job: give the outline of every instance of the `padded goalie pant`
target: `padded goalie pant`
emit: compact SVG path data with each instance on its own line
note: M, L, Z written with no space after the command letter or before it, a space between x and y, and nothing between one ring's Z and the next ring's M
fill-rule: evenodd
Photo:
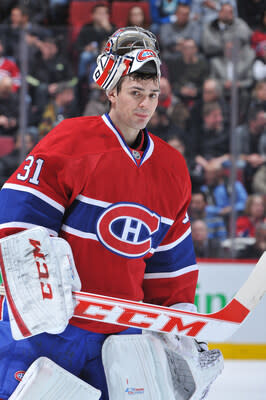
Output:
M59 335L54 335L43 333L27 339L16 341L12 338L9 323L4 317L4 320L0 320L0 399L8 399L18 384L31 363L41 356L45 356L52 360L59 365L96 388L102 390L102 395L101 400L108 400L108 393L101 355L102 344L108 335L89 332L79 328L69 325L63 333ZM129 328L119 334L140 334L140 329Z

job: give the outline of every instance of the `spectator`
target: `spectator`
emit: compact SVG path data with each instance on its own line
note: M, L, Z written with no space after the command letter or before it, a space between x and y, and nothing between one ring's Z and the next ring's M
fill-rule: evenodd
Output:
M264 110L260 109L253 109L249 114L247 123L240 126L236 128L235 134L236 138L236 147L238 156L245 164L244 175L245 185L249 193L253 192L251 188L253 176L257 169L265 163L266 159L266 114Z
M220 82L223 88L225 96L229 95L231 90L233 81L233 57L234 45L232 41L226 41L224 45L224 54L220 57L213 57L210 62L211 75ZM253 84L252 73L252 66L255 59L255 53L249 46L245 46L241 47L237 56L236 71L236 77L237 79L236 84L239 89L244 89L249 90Z
M27 33L26 37L29 48L29 55L31 59L36 51L36 45L35 43L36 39L42 39L47 36L51 34L50 30L41 26L37 24L33 24L30 19L31 14L28 8L24 6L17 5L12 8L9 21L8 26L6 30L6 51L8 55L14 57L17 62L20 58L19 52L19 48L21 31L23 28Z
M221 3L225 0L219 1L221 0L193 0L192 3L191 11L193 15L194 18L199 20L202 25L204 25L212 21L218 17L218 14L220 9ZM236 0L228 0L230 1L227 1L231 3L234 10L234 15L237 16L238 14L237 9Z
M163 24L176 22L176 18L175 11L176 13L177 4L180 2L177 0L171 0L167 1L161 0L149 0L150 8L150 12L153 23L152 27L156 34L157 33L160 25ZM191 1L187 1L188 4Z
M171 146L177 150L185 157L185 153L186 149L185 150L185 145L181 137L176 134L171 134L167 139L167 143Z
M21 28L26 28L29 24L29 12L27 8L22 7L18 7L17 4L14 4L11 10L6 22L8 26L4 26L3 30L5 35L6 46L6 55L13 57L17 62L19 59L19 52L20 32Z
M178 128L174 126L171 122L170 118L167 113L166 109L162 107L157 107L157 108L151 118L147 127L149 131L154 132L152 133L164 140L168 140L166 139L172 134L177 132Z
M40 137L44 136L61 121L66 118L69 118L77 116L77 112L74 101L75 97L73 87L68 83L62 82L57 85L55 93L53 97L48 103L45 108L39 126L39 131Z
M192 222L191 225L191 230L192 238L194 246L195 253L197 258L217 258L221 257L221 246L219 240L213 239L208 238L208 231L207 226L205 221L200 219Z
M42 41L38 41L39 50L29 68L29 74L27 78L29 86L29 92L31 96L33 105L32 110L32 123L37 125L45 106L49 100L50 96L54 95L60 82L69 82L74 85L76 83L76 79L73 74L71 64L67 58L61 53L58 45L56 39L48 37Z
M159 100L158 104L160 108L165 109L167 114L170 119L171 124L180 129L180 130L184 130L186 126L186 122L189 116L189 112L183 102L178 97L173 94L171 86L169 80L165 77L161 77L160 84L160 89Z
M201 190L205 193L207 197L207 204L206 211L214 215L218 215L223 217L227 227L229 217L232 210L231 201L231 194L232 190L228 178L224 174L223 168L219 167L206 169L204 174L205 176L205 184L201 186ZM235 193L236 191L234 208L239 216L244 211L247 199L247 192L244 186L240 181L236 180L235 183Z
M78 75L79 79L83 79L83 78L88 76L89 67L91 63L95 62L101 46L104 41L114 32L115 26L111 24L110 20L109 9L107 5L99 2L93 7L92 12L92 22L83 26L77 38L75 46L79 55L78 68Z
M227 235L226 227L223 219L221 216L211 213L207 206L207 198L204 192L199 191L192 193L192 196L189 208L189 217L191 222L199 219L205 221L207 227L208 235L208 239L213 239L222 240L226 239Z
M0 188L4 183L18 167L20 163L20 156L22 149L22 145L21 134L17 133L16 137L14 150L6 156L0 158ZM33 126L28 127L24 137L26 154L30 152L36 144L38 140L38 129Z
M266 214L265 203L264 199L262 195L253 194L248 197L246 204L245 210L243 216L239 216L236 222L236 235L239 237L255 237L255 231L256 225L260 222L266 222Z
M12 89L15 93L19 88L21 83L20 72L20 71L17 65L13 60L8 57L5 56L5 47L4 40L0 38L0 80L5 76L11 77L12 81Z
M250 98L250 91L253 83L252 68L255 58L255 52L248 46L240 46L235 65L233 59L234 44L231 40L224 43L224 52L223 56L212 57L210 64L211 76L219 81L223 89L223 94L229 105L231 101L231 96L232 86L235 79L233 71L235 66L236 70L236 83L239 95L239 102L240 106L238 112L240 121L243 121L246 115Z
M16 132L18 120L18 97L17 93L14 93L12 88L13 84L11 77L5 76L0 81L0 135L9 135L14 136Z
M87 116L100 115L105 114L109 109L109 102L107 97L105 91L102 90L95 87L95 88L91 90L90 94L90 98L86 105L85 104L85 108L83 112L83 116Z
M171 85L170 84L169 80L165 77L161 77L160 82L160 92L159 97L158 106L164 108L166 111L169 117L171 117L174 107L179 101L179 99L173 94Z
M266 44L266 9L264 9L261 15L260 23L256 29L253 33L251 39L251 44L256 53L256 57L260 58L264 56Z
M237 0L239 17L245 21L250 27L252 30L257 29L257 28L260 23L262 14L264 13L265 9L265 0Z
M198 96L204 80L208 74L208 64L204 57L199 54L196 42L192 38L183 39L183 43L181 47L181 56L177 58L177 57L170 58L167 62L169 77L174 93L183 99L184 102L190 107Z
M210 57L217 56L222 56L224 49L224 42L229 40L233 41L235 38L241 41L242 46L249 46L251 36L252 32L248 25L241 19L234 16L233 8L229 1L222 4L219 13L218 18L207 24L203 27L202 38L202 47L205 54Z
M243 250L239 251L238 258L243 259L259 259L260 257L266 249L266 222L261 222L263 223L259 223L256 225L255 234L255 240L254 244L247 245Z
M190 111L190 117L188 122L189 130L194 126L196 130L202 124L203 118L203 111L204 105L209 103L218 102L221 107L222 111L225 121L228 121L229 108L223 97L222 89L219 83L216 79L212 78L206 78L203 83L201 92L200 93L200 98L196 100L192 107Z
M264 164L260 166L254 174L253 176L251 186L252 184L252 189L253 193L261 194L262 195L266 196L266 163L264 163Z
M191 158L190 152L189 152L185 143L186 143L186 139L187 135L183 130L179 129L175 129L167 135L167 143L173 147L181 153L184 157L186 161L188 167L191 180L192 184L192 191L197 191L204 182L203 181L202 170L198 171L197 166L196 166L193 158Z
M174 126L184 131L188 130L187 129L187 122L189 118L190 112L182 100L176 97L177 101L177 102L174 106L170 116L171 122Z
M253 110L260 109L265 111L266 113L266 78L265 80L259 81L256 84L253 90L251 95L251 99L249 107L249 111L251 112Z
M201 126L193 126L193 130L191 132L191 145L194 149L195 161L204 169L211 168L212 166L219 167L229 158L229 131L223 115L221 107L218 102L214 102L210 103L206 103L203 107L203 121Z
M180 52L184 41L184 39L190 38L194 39L195 43L199 46L201 41L201 29L200 25L196 22L190 19L190 6L185 4L179 3L176 12L176 22L163 24L160 28L160 39L163 51L164 58L171 58L171 56L176 56L176 52Z
M145 29L149 28L149 25L146 19L145 13L143 8L141 6L133 5L129 10L128 14L128 18L126 26L137 26L141 27Z
M29 8L28 9L30 14L29 13L31 23L36 24L45 25L48 21L48 4L49 0L18 0L17 3L20 6Z

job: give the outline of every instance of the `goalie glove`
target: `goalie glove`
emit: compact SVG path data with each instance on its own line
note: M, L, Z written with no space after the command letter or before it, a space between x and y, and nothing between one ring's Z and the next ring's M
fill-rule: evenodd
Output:
M17 340L45 332L55 334L63 332L74 312L76 303L72 295L72 290L80 290L81 284L75 265L71 249L67 241L61 238L50 237L46 228L38 227L12 235L0 240L0 258L2 274L6 293L12 336Z
M208 346L206 342L199 342L193 338L187 336L167 335L159 333L151 333L162 341L168 360L172 378L176 399L185 400L205 400L211 385L223 369L224 365L222 353L218 349L208 350ZM196 312L196 305L189 303L179 303L169 307L185 311Z

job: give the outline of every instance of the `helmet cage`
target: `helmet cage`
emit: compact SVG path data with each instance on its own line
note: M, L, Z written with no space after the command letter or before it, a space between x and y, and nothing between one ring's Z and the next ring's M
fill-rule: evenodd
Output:
M104 53L108 54L119 55L123 55L132 51L136 49L151 49L155 51L159 55L159 46L155 35L151 32L140 27L130 27L122 28L116 31L109 39L104 49Z
M97 61L97 66L94 72L93 77L94 81L105 90L110 90L115 87L121 77L136 71L148 62L152 61L155 63L158 79L160 78L160 68L159 49L156 38L151 32L138 27L126 27L118 30L110 37L104 49L103 53L98 56Z

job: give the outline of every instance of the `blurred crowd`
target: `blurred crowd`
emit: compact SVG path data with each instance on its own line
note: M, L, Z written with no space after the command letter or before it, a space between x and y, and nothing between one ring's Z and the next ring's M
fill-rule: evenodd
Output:
M232 244L232 207L235 213L234 244L237 258L258 258L266 247L266 0L148 0L144 1L34 0L0 0L0 187L19 165L22 145L27 154L38 141L63 119L78 116L100 115L108 111L109 106L105 93L96 86L92 78L97 58L107 38L120 26L139 26L151 30L159 39L162 64L161 89L158 108L150 121L148 129L182 153L187 161L192 183L192 199L189 211L196 254L201 258L229 257ZM26 110L26 128L21 141L21 109ZM233 164L236 180L230 179Z

